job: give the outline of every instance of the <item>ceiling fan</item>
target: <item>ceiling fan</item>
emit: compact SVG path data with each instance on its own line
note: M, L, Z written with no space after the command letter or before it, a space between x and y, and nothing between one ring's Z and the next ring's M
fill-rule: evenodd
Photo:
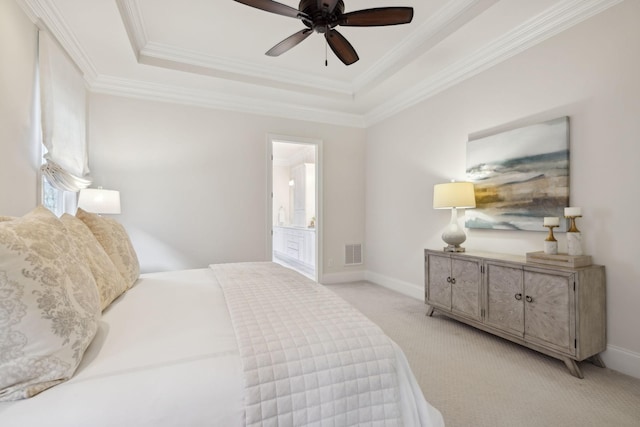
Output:
M381 26L404 24L411 22L413 15L413 7L387 7L367 9L344 13L344 0L301 0L297 9L272 0L234 0L240 3L269 12L281 15L300 19L306 28L288 37L265 53L269 56L278 56L294 47L303 41L313 32L324 34L327 44L341 61L346 65L350 65L359 60L358 55L353 47L344 36L335 29L336 26L351 26L358 27Z

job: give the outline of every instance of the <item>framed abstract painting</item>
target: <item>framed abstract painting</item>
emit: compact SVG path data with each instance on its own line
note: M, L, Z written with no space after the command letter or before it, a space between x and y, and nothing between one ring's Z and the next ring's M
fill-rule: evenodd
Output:
M475 184L476 209L466 210L466 228L543 231L543 217L563 217L563 208L569 205L569 117L562 117L555 119L475 139L470 139L467 144L467 179ZM561 226L558 231L566 231L566 221L560 221Z

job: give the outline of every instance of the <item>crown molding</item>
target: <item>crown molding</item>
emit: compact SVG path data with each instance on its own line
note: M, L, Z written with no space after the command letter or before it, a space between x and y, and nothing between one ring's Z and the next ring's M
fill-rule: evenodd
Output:
M566 0L550 8L465 58L445 68L430 78L425 80L375 108L365 115L365 126L370 126L394 115L498 64L527 49L625 0Z
M269 67L254 62L209 55L161 43L149 41L140 9L138 0L116 0L121 17L131 43L135 55L139 62L149 65L156 65L168 68L200 74L215 76L221 76L235 80L249 82L257 80L256 83L269 85L275 87L306 91L325 96L340 95L351 98L353 93L352 84L315 76L310 76L306 73L292 71L278 67Z
M63 48L64 48L75 64L83 73L88 85L98 74L96 68L91 61L63 19L59 11L53 2L45 0L16 0L20 6L31 20L40 28L47 29Z
M419 26L379 60L355 79L353 83L354 94L359 95L376 86L383 80L396 72L408 63L418 55L439 42L451 32L451 26L470 12L477 12L478 8L486 9L499 0L457 0L449 2L426 21Z
M266 67L253 61L246 61L210 55L151 41L147 37L138 0L116 0L126 30L136 57L140 63L206 75L223 77L245 82L268 85L274 87L312 93L322 96L342 95L351 98L360 95L376 86L387 77L395 73L413 58L417 49L436 44L447 32L447 28L465 14L479 8L485 9L499 0L455 0L448 3L431 18L404 40L399 47L395 48L354 80L352 84L292 71L279 67Z
M139 99L166 102L254 114L330 124L349 127L364 128L364 117L360 115L315 108L302 105L272 101L235 95L227 95L214 91L187 89L183 87L146 82L101 75L91 83L91 92Z
M330 96L341 95L347 99L351 98L352 94L351 85L328 79L309 75L305 73L292 71L277 67L270 67L247 61L204 54L156 42L148 42L138 53L140 59L139 62L151 65L161 65L166 67L200 74L224 77L239 81L262 84L273 87L307 92L323 96Z
M148 37L146 33L143 19L139 4L136 0L115 0L126 31L135 55L138 61L140 60L139 55L140 52L148 42Z
M204 91L100 75L65 22L52 0L16 0L27 15L37 26L47 28L63 47L83 73L90 91L126 97L176 103L263 115L361 128L365 128L386 119L455 85L617 4L625 0L564 0L465 58L445 68L435 75L379 105L363 115L315 108L304 105L222 94L211 91ZM128 31L132 46L144 44L145 54L166 55L168 59L191 60L196 67L198 56L192 57L185 51L173 52L169 47L147 42L143 25L134 24L141 23L137 0L116 0L122 13L123 8L132 20ZM461 14L477 3L472 0L461 0L457 5ZM232 68L243 64L221 59L219 66ZM376 70L370 71L368 75L375 79L376 73L384 73L384 65L376 65ZM304 75L308 88L317 89L323 85L310 82L309 77ZM400 49L408 49L419 37L404 42ZM453 8L448 13L442 12L442 23L447 15L453 20ZM257 72L251 64L245 64L247 72ZM260 67L259 74L264 75L266 71ZM345 94L344 86L338 92ZM268 70L277 74L278 69ZM392 60L383 58L384 62Z

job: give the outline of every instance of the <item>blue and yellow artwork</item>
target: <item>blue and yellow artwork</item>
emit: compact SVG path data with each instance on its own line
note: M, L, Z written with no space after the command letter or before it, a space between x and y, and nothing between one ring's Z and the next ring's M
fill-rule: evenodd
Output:
M467 146L467 179L475 184L476 209L466 210L466 228L544 231L543 225L543 217L563 217L563 207L569 206L569 117L563 117L468 141ZM566 221L561 221L559 231L566 231Z

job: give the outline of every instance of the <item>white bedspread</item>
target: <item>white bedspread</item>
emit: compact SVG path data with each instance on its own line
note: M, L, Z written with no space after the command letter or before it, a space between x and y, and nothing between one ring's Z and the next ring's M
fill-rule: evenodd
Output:
M245 425L243 369L237 342L223 293L212 270L207 268L142 275L136 285L111 305L103 314L98 334L88 349L78 370L72 379L29 399L0 403L0 427L140 427L205 426L241 427ZM402 417L405 426L442 426L441 414L425 402L402 353L392 344L397 360L398 379ZM324 289L319 285L314 285L314 289ZM372 403L372 414L377 410Z
M439 425L439 414L425 402L398 347L371 321L331 291L299 274L274 263L243 263L211 265L224 292L237 338L245 376L245 406L247 426L341 426L364 425L389 426L416 426Z

